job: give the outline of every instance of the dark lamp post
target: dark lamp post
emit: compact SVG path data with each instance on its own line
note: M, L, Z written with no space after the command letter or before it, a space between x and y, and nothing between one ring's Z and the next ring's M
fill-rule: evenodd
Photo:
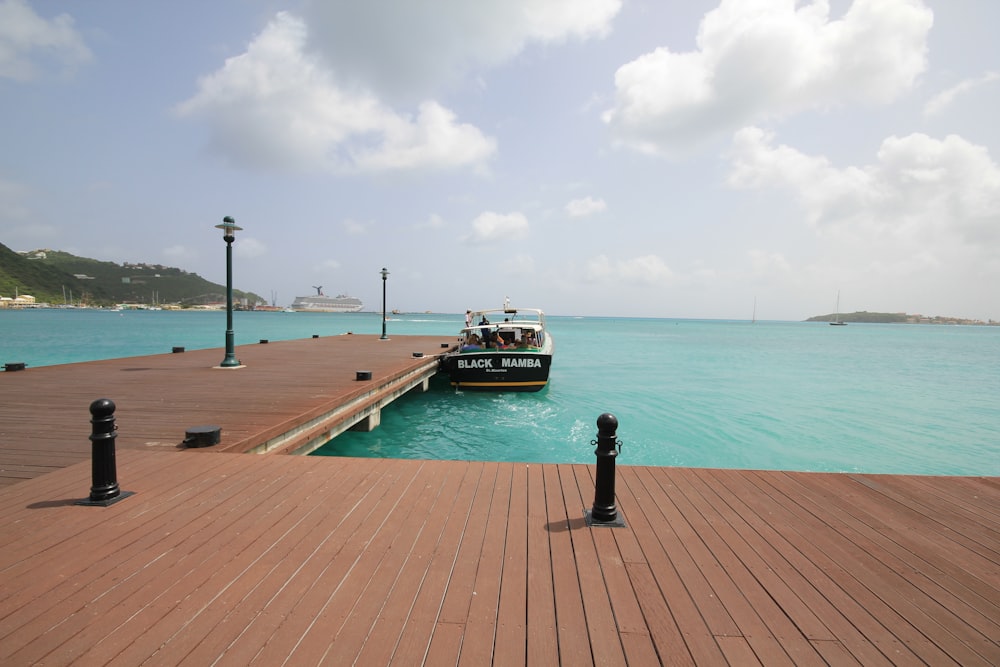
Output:
M382 315L382 333L380 339L383 340L388 340L386 332L386 283L389 272L383 267L380 272L382 277L383 283Z
M227 283L227 327L225 337L225 359L220 363L220 367L225 368L240 367L240 362L235 358L233 323L232 249L232 244L235 239L235 232L243 229L237 225L232 217L225 216L222 223L214 227L223 230L223 238L226 243Z

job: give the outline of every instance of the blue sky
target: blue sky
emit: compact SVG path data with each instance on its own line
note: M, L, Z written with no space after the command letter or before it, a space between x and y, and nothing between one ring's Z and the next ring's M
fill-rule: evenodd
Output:
M320 284L329 294L350 293L381 309L381 267L389 268L388 307L408 311L458 312L511 302L561 315L749 318L756 300L758 318L795 320L832 311L839 291L841 310L891 311L1000 320L1000 130L995 118L1000 107L1000 4L968 0L728 1L518 0L237 1L152 3L0 0L0 241L15 250L52 248L109 261L163 263L225 282L224 244L214 226L229 214L244 228L234 244L236 286L286 304Z

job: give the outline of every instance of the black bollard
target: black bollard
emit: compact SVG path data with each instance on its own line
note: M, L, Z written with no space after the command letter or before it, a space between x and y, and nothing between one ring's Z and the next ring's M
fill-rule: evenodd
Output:
M90 406L92 430L90 437L92 444L92 485L89 498L75 503L79 505L108 506L133 494L132 492L121 492L117 481L115 452L116 430L114 412L116 407L113 401L105 398L93 401Z
M595 498L592 509L585 513L587 526L601 526L624 527L625 523L619 514L615 502L615 462L620 444L616 437L618 421L614 414L604 413L597 420L598 431L597 440L590 443L598 445L595 451L597 459L596 467Z

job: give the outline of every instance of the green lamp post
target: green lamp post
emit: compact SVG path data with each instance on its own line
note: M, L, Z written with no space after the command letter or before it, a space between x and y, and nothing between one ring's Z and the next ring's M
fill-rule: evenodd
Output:
M386 268L383 267L380 272L382 277L383 283L382 315L382 332L380 340L389 340L386 331L386 283L389 273Z
M232 217L225 216L222 223L214 227L223 230L223 238L226 243L227 283L227 327L225 337L225 357L219 366L223 368L231 368L241 366L240 360L236 360L234 346L233 315L233 291L232 268L232 244L235 239L235 232L243 229L237 225Z

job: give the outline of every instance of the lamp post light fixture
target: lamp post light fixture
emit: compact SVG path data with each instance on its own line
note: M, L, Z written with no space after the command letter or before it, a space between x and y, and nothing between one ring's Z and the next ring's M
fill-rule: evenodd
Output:
M388 340L386 332L386 283L389 273L384 266L380 272L382 277L383 283L382 315L382 332L380 340Z
M233 323L233 291L232 268L232 244L235 239L235 232L243 229L235 224L235 220L230 216L225 216L222 223L214 227L223 230L223 238L226 243L227 283L227 325L225 337L225 359L220 363L220 367L225 368L238 367L242 365L235 357Z

